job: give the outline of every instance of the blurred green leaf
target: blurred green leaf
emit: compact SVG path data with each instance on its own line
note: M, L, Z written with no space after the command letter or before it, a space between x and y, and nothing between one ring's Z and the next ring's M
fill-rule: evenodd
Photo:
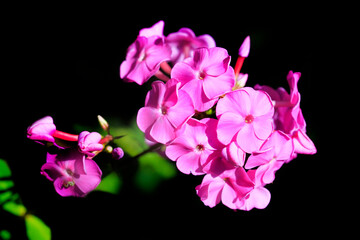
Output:
M13 194L12 191L7 191L0 194L0 204L1 204L7 201L11 198Z
M10 201L3 204L3 209L13 214L14 215L21 217L25 215L27 211L24 205L23 205L19 203L14 202L16 201Z
M121 179L115 171L112 172L104 178L103 178L101 182L95 190L106 192L113 194L118 194L120 190L122 185L122 181Z
M51 231L50 229L42 220L35 216L31 214L27 214L25 217L25 222L27 235L30 240L44 240L51 239Z
M168 160L162 157L156 152L151 152L139 157L139 168L136 174L135 179L137 186L142 190L146 192L150 192L154 190L162 180L168 179L174 177L177 172L175 166Z
M0 238L6 240L11 239L11 233L9 231L5 230L0 230Z
M14 186L14 182L11 180L0 180L0 191L3 191L8 189Z
M1 159L0 160L0 178L12 177L11 176L11 171L8 165L5 160Z

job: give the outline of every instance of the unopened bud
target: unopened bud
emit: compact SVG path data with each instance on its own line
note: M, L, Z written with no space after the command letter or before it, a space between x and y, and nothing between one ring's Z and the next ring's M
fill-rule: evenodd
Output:
M113 158L117 160L121 159L124 155L124 152L122 148L118 147L117 147L113 149L112 154Z
M103 127L101 128L107 132L109 131L109 125L107 121L100 115L97 116L100 126Z

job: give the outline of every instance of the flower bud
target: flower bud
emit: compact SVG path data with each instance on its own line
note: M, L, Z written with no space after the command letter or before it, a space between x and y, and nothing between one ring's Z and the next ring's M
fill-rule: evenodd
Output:
M97 116L100 126L103 127L101 128L107 132L109 131L109 125L107 121L100 115Z
M48 116L45 117L40 119L35 122L30 126L28 127L27 132L27 137L32 140L43 141L51 142L54 143L55 141L53 134L56 130L56 127L53 121L52 117Z
M124 152L122 148L118 147L117 147L113 149L112 154L112 155L115 160L119 160L120 159L124 156Z

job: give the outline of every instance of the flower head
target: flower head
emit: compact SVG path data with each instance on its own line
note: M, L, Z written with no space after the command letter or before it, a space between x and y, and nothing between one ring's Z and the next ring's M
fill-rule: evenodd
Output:
M87 131L84 131L79 134L78 145L80 152L89 156L90 157L91 157L95 156L94 151L100 151L102 150L104 146L100 143L99 143L102 137L99 133L95 132L91 132L91 133Z
M270 135L273 130L273 122L272 118L274 113L274 108L270 97L264 92L255 90L249 87L246 87L239 90L229 93L223 98L219 100L216 110L216 113L219 118L219 122L217 130L217 134L219 139L223 144L228 145L233 139L241 149L248 153L251 153L258 150L262 144Z
M171 58L171 62L175 64L182 61L188 57L193 57L194 52L197 48L204 47L211 48L216 46L214 39L209 35L207 34L196 37L195 33L191 29L187 28L182 28L177 32L169 34L166 38L166 43L170 46L172 51Z
M47 116L38 120L28 127L27 132L27 137L32 140L41 141L51 142L54 143L55 141L53 134L56 130L56 127L51 116Z
M210 161L219 156L221 147L219 142L217 142L215 129L216 129L217 120L208 118L200 120L190 119L183 127L177 137L167 145L165 152L167 157L176 162L177 167L182 173L189 174L191 173L195 175L204 174L204 167L210 163Z
M170 48L166 45L164 43L163 37L155 35L147 37L143 36L138 36L135 42L131 44L127 51L126 60L121 63L120 68L120 77L128 82L135 82L140 85L144 83L160 69L160 64L164 61L170 60L170 56L171 52ZM144 35L148 36L147 34Z
M171 79L165 84L159 80L152 83L152 88L148 93L146 97L145 106L139 110L137 117L137 124L140 130L144 132L147 139L154 142L166 143L175 138L175 130L181 126L184 122L194 114L194 108L191 99L186 92L179 90L180 84L177 80Z
M47 158L47 162L43 165L41 169L41 173L45 176L51 181L53 181L56 192L60 195L64 197L71 196L79 197L83 197L96 188L100 182L102 173L99 167L93 160L87 159L84 160L84 154L80 153L75 149L71 148L71 149L62 150L59 154L48 154ZM84 170L86 167L86 173Z
M217 47L212 48L199 48L194 51L194 56L186 59L182 62L177 63L173 68L170 77L175 78L181 82L181 88L187 92L193 100L195 109L201 112L210 109L216 102L218 97L228 92L230 92L235 83L235 78L233 69L229 67L230 57L225 49Z

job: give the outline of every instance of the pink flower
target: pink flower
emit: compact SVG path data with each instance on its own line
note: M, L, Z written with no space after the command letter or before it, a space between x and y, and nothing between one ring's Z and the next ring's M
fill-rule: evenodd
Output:
M51 116L47 116L38 120L31 125L27 130L27 137L32 140L43 141L51 142L54 143L55 141L53 134L56 130L56 127Z
M198 48L203 47L211 48L216 46L214 39L209 35L207 34L196 37L196 36L192 30L188 28L181 28L178 32L172 33L167 36L165 41L171 48L172 52L171 56L171 60L174 64L183 60L188 57L193 57L194 50Z
M204 168L210 161L219 156L221 147L219 142L217 142L215 129L216 129L217 120L208 118L203 120L189 119L188 122L179 130L181 133L174 140L167 145L165 153L168 158L176 162L177 168L182 172L186 174L191 174L197 175L204 174Z
M102 150L104 146L100 143L99 143L102 137L99 133L95 132L91 132L91 133L87 131L84 131L79 134L78 145L80 152L89 156L90 157L92 157L96 155L92 152L95 151L100 151Z
M235 78L233 69L229 67L230 57L225 49L217 47L212 48L199 48L194 51L194 56L186 59L182 62L177 63L173 68L170 77L178 79L181 83L181 88L187 92L193 100L194 104L196 110L202 112L207 110L213 106L217 101L218 97L230 91L235 83Z
M238 204L249 192L253 190L255 184L249 178L246 172L242 167L228 169L217 176L213 176L210 174L205 175L201 184L196 187L196 191L198 195L203 202L206 206L213 207L221 201L223 204L232 209L239 209Z
M273 122L272 118L274 113L274 108L270 98L264 91L257 91L248 87L246 87L239 90L229 93L223 98L219 100L216 110L216 113L219 119L217 131L218 138L223 144L228 145L233 139L239 147L247 153L251 153L258 150L262 144L270 135L273 130Z
M262 209L266 208L270 201L271 197L269 190L267 190L261 182L259 175L258 170L250 170L246 172L248 177L247 181L251 181L253 183L253 187L252 190L247 193L243 198L236 202L237 209L248 211L249 211L254 208L261 209Z
M68 150L63 150L58 154L53 155L48 153L47 162L43 165L40 172L50 180L54 182L54 186L57 193L62 196L65 197L69 196L82 197L86 196L88 193L96 188L100 182L102 173L99 167L93 160L87 159L84 160L84 155L76 150L74 149L66 149ZM86 174L84 169L86 168Z
M280 130L289 135L290 135L293 141L295 149L293 158L296 157L296 153L307 154L315 154L317 150L314 144L311 140L306 134L306 123L301 110L300 105L300 100L301 98L297 85L301 75L299 72L295 72L289 71L287 78L290 88L290 94L287 93L285 89L279 88L276 90L268 86L264 86L256 85L255 88L260 89L267 92L271 97L275 105L275 113L274 117L275 129Z
M165 84L159 80L152 83L152 88L147 94L144 107L139 110L137 117L137 124L140 130L144 132L147 139L154 142L159 142L164 144L175 138L175 131L189 118L194 114L194 108L191 99L186 92L179 90L180 84L177 80L171 79Z
M149 28L144 28L139 31L139 36L150 37L155 36L164 37L163 33L164 25L164 20L163 22L162 20L158 22L151 27Z
M126 57L126 60L121 63L120 68L120 77L128 82L135 82L140 85L144 83L160 69L160 64L164 61L170 60L171 51L169 47L166 45L164 43L163 37L155 35L147 37L143 36L138 36L135 42L129 46ZM144 35L148 36L148 32L145 31Z
M275 178L275 172L286 162L291 158L294 150L294 147L291 138L282 132L280 131L274 131L268 139L264 143L260 148L259 152L253 153L248 159L246 163L245 168L250 169L259 166L257 170L262 184L272 183Z

